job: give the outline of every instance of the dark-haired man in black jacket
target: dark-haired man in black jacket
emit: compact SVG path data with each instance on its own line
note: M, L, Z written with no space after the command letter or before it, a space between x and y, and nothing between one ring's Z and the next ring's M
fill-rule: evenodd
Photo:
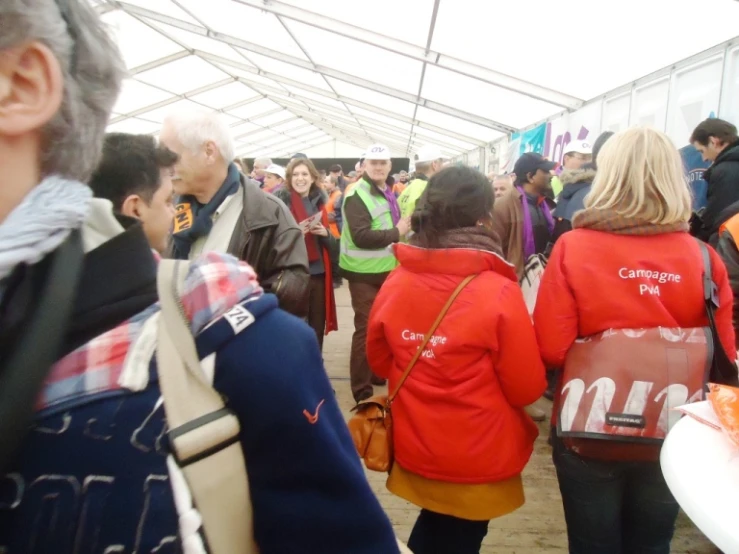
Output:
M690 142L701 154L704 160L713 162L711 166L704 174L704 179L708 184L706 208L694 218L691 225L691 233L698 238L715 246L718 240L718 232L721 225L737 212L733 207L739 200L739 136L734 125L721 119L711 118L699 124L690 136Z
M172 168L180 157L164 146L158 145L152 136L121 133L108 133L105 138L102 160L89 183L95 197L111 200L114 212L140 220L145 234L152 248L163 254L168 246L172 223L175 213L173 199Z

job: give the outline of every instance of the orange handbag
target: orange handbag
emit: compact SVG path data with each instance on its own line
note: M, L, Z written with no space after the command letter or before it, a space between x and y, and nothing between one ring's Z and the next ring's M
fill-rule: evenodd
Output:
M444 306L416 352L391 395L377 395L361 402L351 410L357 413L349 420L348 425L355 446L367 469L382 472L389 472L394 461L392 434L392 419L390 407L414 366L422 354L431 338L460 292L477 276L472 275L465 278L457 287Z

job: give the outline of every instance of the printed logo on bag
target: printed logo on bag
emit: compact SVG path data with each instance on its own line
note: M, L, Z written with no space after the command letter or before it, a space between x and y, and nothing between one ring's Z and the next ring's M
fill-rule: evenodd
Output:
M236 305L228 312L223 316L231 326L235 334L238 334L249 326L255 321L255 317L245 308L241 305Z
M643 416L630 414L625 414L607 413L605 421L607 425L614 426L641 428L646 428L646 421Z

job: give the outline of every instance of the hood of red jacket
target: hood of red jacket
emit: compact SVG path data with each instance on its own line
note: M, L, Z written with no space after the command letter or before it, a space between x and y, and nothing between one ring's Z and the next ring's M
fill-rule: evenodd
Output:
M393 246L394 253L401 266L414 273L437 273L464 276L481 273L487 271L493 271L517 283L517 278L514 266L509 263L496 253L472 248L452 248L430 249L399 243Z

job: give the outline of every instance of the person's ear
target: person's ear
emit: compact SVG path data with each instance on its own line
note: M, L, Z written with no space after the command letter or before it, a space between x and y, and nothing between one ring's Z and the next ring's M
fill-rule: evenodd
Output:
M488 213L477 221L477 226L484 227L489 230L493 229L492 228L492 214Z
M7 136L18 136L44 127L54 116L59 111L63 98L64 87L62 70L59 62L49 48L40 42L34 41L5 51L0 58L0 134Z
M204 145L204 150L206 158L209 163L214 163L216 160L217 147L213 141L207 141Z
M141 197L135 193L127 197L122 203L120 212L126 216L141 219L143 210L145 203Z

